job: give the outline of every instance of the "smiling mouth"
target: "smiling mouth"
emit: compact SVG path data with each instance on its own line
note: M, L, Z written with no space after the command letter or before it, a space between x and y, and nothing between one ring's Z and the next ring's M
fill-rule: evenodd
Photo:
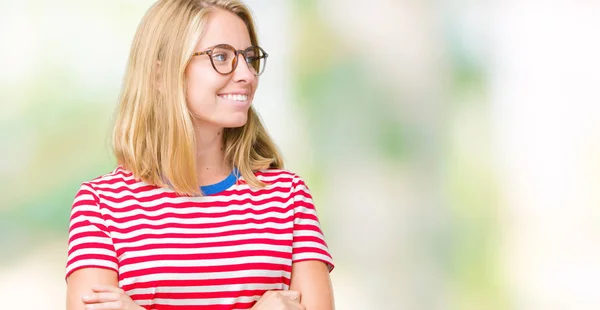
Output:
M244 102L248 101L248 95L236 94L223 94L225 95L220 95L218 96L224 99L236 101L240 102Z

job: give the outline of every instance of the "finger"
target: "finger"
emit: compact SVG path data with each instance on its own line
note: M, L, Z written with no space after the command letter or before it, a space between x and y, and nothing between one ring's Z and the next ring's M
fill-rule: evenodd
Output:
M96 285L92 287L92 290L95 292L105 292L122 293L122 289L119 289L121 288L110 285Z
M99 303L106 302L115 301L120 299L120 294L111 292L107 292L109 293L98 293L82 296L82 300L86 303Z
M98 303L92 304L88 304L85 306L86 310L118 310L122 309L123 303L120 301L111 301L113 302Z
M278 291L278 293L282 295L295 301L300 301L301 294L299 291L287 290L285 291Z

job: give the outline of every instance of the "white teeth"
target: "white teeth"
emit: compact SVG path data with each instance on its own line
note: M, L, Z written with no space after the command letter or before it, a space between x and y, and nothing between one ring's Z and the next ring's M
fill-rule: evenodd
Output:
M247 95L233 94L227 94L220 97L223 97L225 99L239 101L246 101L248 100L248 96Z

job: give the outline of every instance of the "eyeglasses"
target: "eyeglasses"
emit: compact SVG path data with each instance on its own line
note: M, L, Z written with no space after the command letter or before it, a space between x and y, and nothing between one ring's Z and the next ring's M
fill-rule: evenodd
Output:
M237 50L229 44L220 44L201 52L197 52L192 55L192 57L204 55L208 55L214 70L221 74L226 75L231 73L236 69L238 62L238 56L242 54L251 72L256 76L261 75L264 71L268 55L260 46L251 46L244 50Z

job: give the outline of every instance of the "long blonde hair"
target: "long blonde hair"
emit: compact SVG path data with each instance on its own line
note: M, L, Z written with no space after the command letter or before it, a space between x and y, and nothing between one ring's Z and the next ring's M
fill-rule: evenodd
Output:
M208 15L214 9L222 9L237 15L245 22L253 45L258 45L253 19L247 7L238 0L160 0L149 9L139 25L132 44L116 116L113 134L113 149L118 163L133 173L136 178L154 185L171 188L182 195L201 195L196 173L195 139L193 118L187 106L185 69L202 34ZM247 122L243 127L225 129L223 137L226 162L232 167L236 167L247 183L255 188L265 186L254 176L254 171L269 168L283 168L283 161L274 143L265 130L256 111L250 107Z

